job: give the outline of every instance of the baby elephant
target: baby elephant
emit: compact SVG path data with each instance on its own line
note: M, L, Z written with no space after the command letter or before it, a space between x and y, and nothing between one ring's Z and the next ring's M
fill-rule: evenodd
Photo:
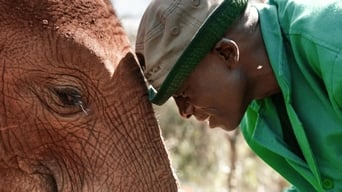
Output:
M151 105L148 101L146 85L135 57L132 52L128 39L115 13L109 0L0 0L0 191L63 191L68 192L84 191L88 192L95 191L177 191L177 182L171 168L167 153Z

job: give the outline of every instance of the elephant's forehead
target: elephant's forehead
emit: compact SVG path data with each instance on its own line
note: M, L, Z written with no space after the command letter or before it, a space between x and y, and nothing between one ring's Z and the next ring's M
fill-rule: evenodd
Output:
M105 0L77 0L73 1L67 0L68 1L58 0L47 0L43 1L39 0L30 0L12 1L0 0L1 7L5 10L2 14L6 14L11 17L18 21L30 22L31 25L39 24L41 22L45 20L44 24L48 24L46 21L57 24L61 27L72 27L89 28L88 24L102 24L100 25L109 24L114 22L118 22L116 18L113 18L114 15L113 10L109 2ZM103 29L99 29L95 31L105 31Z
M73 46L82 46L98 58L102 60L107 69L115 68L115 63L118 63L120 58L124 57L130 49L129 42L120 24L120 22L116 16L109 1L105 0L54 0L48 0L44 1L38 0L32 0L10 1L0 0L0 8L4 9L0 15L0 17L6 17L2 20L8 21L13 26L25 31L25 27L29 31L33 32L31 36L34 36L38 33L51 33L51 36L58 38L60 43L69 43ZM67 41L60 41L63 37Z

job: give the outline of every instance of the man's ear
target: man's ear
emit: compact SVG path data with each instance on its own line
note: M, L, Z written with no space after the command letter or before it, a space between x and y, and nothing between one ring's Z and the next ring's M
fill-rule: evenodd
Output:
M225 61L227 61L230 67L234 67L231 65L234 65L238 63L239 59L239 49L237 44L232 40L227 38L223 38L215 45L214 52L216 53Z

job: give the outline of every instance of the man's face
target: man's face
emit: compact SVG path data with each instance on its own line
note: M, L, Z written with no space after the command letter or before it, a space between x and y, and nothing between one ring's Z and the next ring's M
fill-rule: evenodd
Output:
M177 105L182 116L188 118L192 115L196 117L199 121L204 121L208 120L210 128L220 127L227 131L234 130L239 124L250 101L245 95L246 92L247 82L245 75L239 66L231 60L225 60L215 52L210 52L195 69L179 90L174 96Z

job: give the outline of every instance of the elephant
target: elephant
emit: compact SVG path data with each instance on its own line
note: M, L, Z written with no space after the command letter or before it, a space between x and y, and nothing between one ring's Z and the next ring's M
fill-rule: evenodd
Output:
M179 189L178 180L174 174L158 123L148 97L146 83L128 38L109 0L0 0L0 191L61 191L66 192L91 191L166 191L173 192Z

